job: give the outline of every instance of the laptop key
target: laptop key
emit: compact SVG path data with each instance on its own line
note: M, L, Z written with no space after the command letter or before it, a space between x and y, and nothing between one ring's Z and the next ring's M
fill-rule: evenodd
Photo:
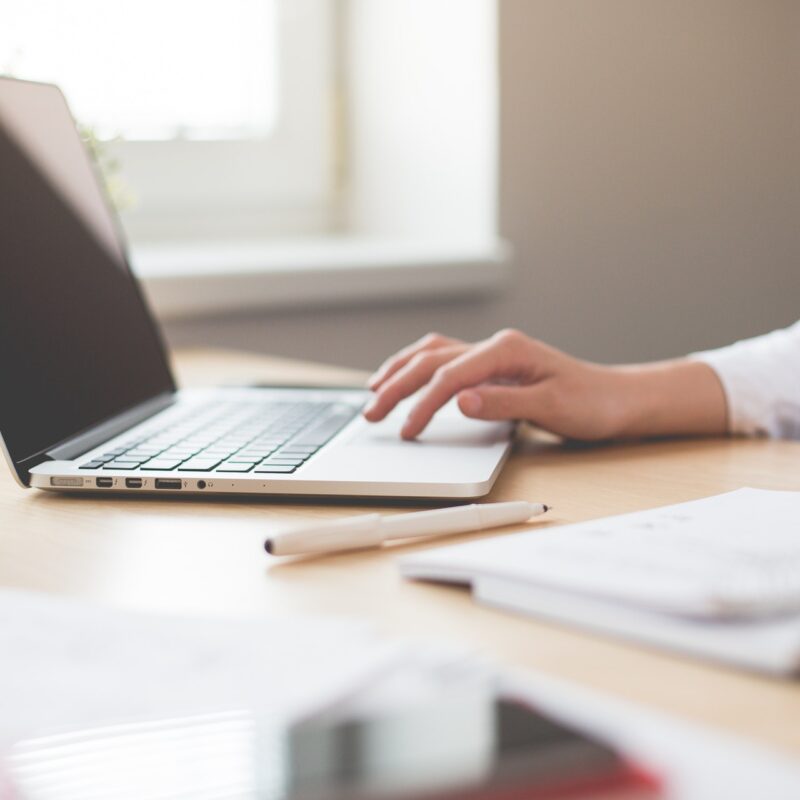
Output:
M175 469L178 465L182 463L182 459L152 459L141 466L141 469L148 470L169 471Z
M248 472L253 469L254 465L253 463L236 462L225 462L218 466L215 471L220 472Z
M310 455L316 452L320 448L315 445L297 445L289 442L281 452L290 452L296 454L306 454Z
M293 473L297 468L296 466L275 464L269 465L262 464L255 467L254 472L257 473Z
M103 466L105 462L103 461L98 461L91 461L85 463L78 468L83 469L95 469L99 468Z
M128 451L124 456L124 460L137 460L144 461L154 457L161 451L153 452L144 452L137 450L133 451Z
M179 471L209 471L215 468L220 463L222 459L218 458L201 459L197 458L192 458L180 465Z
M296 444L302 446L320 446L324 444L337 433L353 418L354 414L340 414L338 415L333 415L322 422L297 436Z
M137 469L142 462L140 461L134 461L116 460L104 464L104 469L129 470Z

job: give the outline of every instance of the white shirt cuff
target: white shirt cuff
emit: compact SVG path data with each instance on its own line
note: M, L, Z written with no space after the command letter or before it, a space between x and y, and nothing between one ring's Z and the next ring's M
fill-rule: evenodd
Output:
M748 435L766 435L771 437L800 439L800 322L792 327L736 343L727 347L690 354L689 359L703 362L712 367L720 378L727 398L729 430L733 433Z

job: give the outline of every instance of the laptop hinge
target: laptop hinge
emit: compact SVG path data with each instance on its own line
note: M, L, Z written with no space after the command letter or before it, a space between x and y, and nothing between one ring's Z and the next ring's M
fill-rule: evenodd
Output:
M120 434L173 404L175 400L175 393L168 392L160 395L123 412L71 438L48 450L44 455L48 458L54 460L70 460L76 458L104 442Z

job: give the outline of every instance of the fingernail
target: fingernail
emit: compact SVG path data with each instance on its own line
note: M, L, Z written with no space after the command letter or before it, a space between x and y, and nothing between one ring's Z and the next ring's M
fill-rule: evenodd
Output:
M465 391L459 397L459 404L463 412L470 415L475 415L481 412L482 404L482 399L479 393L472 391Z
M364 416L366 416L374 412L377 405L377 397L367 404L364 408L362 412Z

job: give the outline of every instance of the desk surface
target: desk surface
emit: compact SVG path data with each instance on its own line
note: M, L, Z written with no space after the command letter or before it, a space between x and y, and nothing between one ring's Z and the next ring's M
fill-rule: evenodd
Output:
M179 612L269 614L345 614L370 619L384 632L429 635L471 643L504 663L560 676L620 697L755 738L800 756L800 684L755 676L476 606L466 590L401 581L392 562L392 551L433 546L419 544L304 561L270 562L261 546L268 530L291 520L358 513L363 507L351 502L302 504L263 500L147 499L71 497L21 490L4 470L0 476L0 584L90 599L129 608ZM683 501L747 485L766 488L800 489L800 444L765 441L701 440L577 448L523 438L491 494L491 500L527 498L552 503L556 510L548 524L558 524ZM182 385L259 381L333 383L362 378L360 373L218 350L184 352L175 359Z

